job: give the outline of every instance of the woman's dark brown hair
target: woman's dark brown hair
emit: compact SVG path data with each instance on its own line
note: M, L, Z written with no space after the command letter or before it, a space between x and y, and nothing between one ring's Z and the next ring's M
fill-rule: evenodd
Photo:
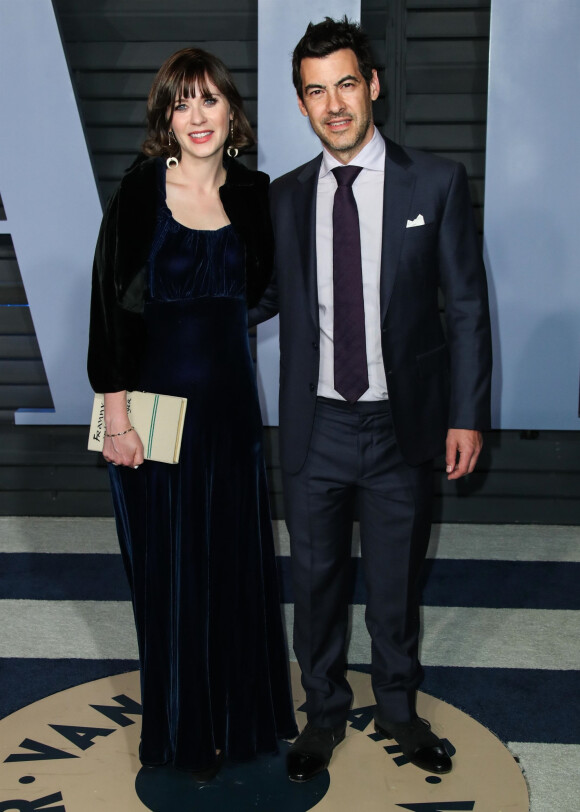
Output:
M233 139L229 136L226 145L242 149L252 146L255 142L254 134L243 108L243 101L235 85L230 72L221 60L208 52L197 48L186 48L175 53L165 61L157 73L149 94L147 105L147 115L148 133L142 148L144 153L150 156L174 157L180 160L181 150L174 137L169 145L170 123L175 102L179 98L194 98L197 88L203 97L211 97L211 92L208 86L209 81L223 94L230 106L233 116Z

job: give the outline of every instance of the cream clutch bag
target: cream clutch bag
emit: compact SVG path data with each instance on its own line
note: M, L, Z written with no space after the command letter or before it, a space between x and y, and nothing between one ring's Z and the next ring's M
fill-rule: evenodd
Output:
M187 398L137 391L127 392L127 409L129 418L144 445L144 454L146 459L174 464L179 461L181 442L187 402ZM105 431L104 416L104 396L95 393L89 435L88 450L102 451Z

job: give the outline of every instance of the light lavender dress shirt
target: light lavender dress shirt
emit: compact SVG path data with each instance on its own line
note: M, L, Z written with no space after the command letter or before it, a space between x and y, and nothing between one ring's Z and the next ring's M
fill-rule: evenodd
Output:
M350 163L364 167L353 184L353 191L359 213L366 342L369 388L361 397L361 401L387 400L387 387L381 347L380 298L380 279L385 152L385 142L375 127L372 139ZM316 214L317 281L320 331L320 366L317 395L344 401L334 387L333 311L333 239L332 216L334 196L337 185L332 169L343 165L324 148L318 180Z

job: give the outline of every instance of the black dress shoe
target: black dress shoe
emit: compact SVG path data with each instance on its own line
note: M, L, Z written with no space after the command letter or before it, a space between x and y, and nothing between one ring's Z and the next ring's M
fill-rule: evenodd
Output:
M291 781L300 782L308 781L327 768L331 758L333 750L345 737L346 724L335 728L329 727L317 727L308 723L302 732L291 746L288 752L286 761L287 765L288 776Z
M414 765L429 772L440 774L450 773L452 766L451 759L446 751L443 743L430 729L430 725L427 721L417 717L409 722L384 724L375 720L375 731L390 739L395 739L400 746L403 753Z

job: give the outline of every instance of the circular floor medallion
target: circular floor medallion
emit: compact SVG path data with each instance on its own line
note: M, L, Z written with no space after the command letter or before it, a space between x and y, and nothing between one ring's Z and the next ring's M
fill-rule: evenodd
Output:
M263 757L250 764L226 765L210 785L198 785L186 774L168 769L142 770L137 757L140 726L138 672L133 672L86 683L46 698L0 720L0 812L137 812L148 809L152 812L286 812L380 812L406 810L413 812L529 812L527 787L513 756L491 732L455 707L420 693L418 707L420 715L428 718L453 755L454 770L447 776L432 776L407 763L395 744L375 734L372 720L373 698L369 676L355 671L348 674L355 695L345 741L336 749L329 770L303 786L287 781L284 765L285 742L278 757ZM296 709L305 701L296 663L291 668ZM304 713L297 711L299 726L305 724Z

